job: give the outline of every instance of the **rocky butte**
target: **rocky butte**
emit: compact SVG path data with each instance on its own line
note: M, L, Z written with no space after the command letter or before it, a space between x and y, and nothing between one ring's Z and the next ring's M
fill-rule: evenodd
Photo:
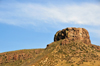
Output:
M70 27L57 31L55 35L54 36L54 42L61 40L62 40L61 46L62 45L67 44L72 41L77 42L75 41L82 42L89 45L89 46L93 47L98 50L100 50L100 46L98 46L91 44L90 35L89 37L89 32L84 28L77 28L73 27ZM49 46L48 44L47 46ZM63 41L63 39L64 39L64 40Z
M57 31L55 35L54 36L54 42L51 43L47 45L48 46L44 49L34 49L14 51L10 52L0 53L0 66L100 66L100 46L98 46L91 44L91 42L90 38L89 33L86 29L82 28L69 27L58 31Z
M83 28L77 28L71 27L69 28L65 28L67 29L60 30L57 32L56 33L54 37L54 41L58 41L62 39L65 39L66 43L72 41L77 41L75 40L80 41L86 44L91 44L90 38L89 34L87 30Z

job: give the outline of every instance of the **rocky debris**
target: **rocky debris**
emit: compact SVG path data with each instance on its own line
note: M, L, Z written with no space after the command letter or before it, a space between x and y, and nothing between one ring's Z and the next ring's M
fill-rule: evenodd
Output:
M94 45L91 44L90 46L94 48L99 51L100 51L100 46Z
M26 53L26 52L21 51L17 52L13 52L5 53L7 52L3 53L0 53L0 64L13 62L17 61L21 61L29 59L34 57L34 54L38 54L42 51L37 49L32 51Z
M0 59L0 65L2 62L2 56Z
M24 58L24 56L28 59L27 56L23 55L24 54L10 54L12 55L7 54L7 56L5 53L4 56L3 54L1 58L0 56L0 64L5 63L18 61L16 60L23 60Z
M38 54L41 52L39 50L35 50L35 53Z
M56 33L54 37L54 41L58 41L62 39L66 39L61 43L64 44L65 44L71 41L76 41L76 40L84 42L86 44L91 44L90 38L89 34L87 30L83 28L78 28L70 27L72 28L68 28L61 30L60 30L57 32Z

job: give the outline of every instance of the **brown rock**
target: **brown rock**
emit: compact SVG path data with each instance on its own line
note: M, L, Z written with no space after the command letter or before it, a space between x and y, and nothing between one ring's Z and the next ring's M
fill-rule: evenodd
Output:
M83 42L87 44L91 44L90 38L89 34L87 30L83 28L78 28L70 27L72 28L67 28L59 31L57 32L56 33L54 37L54 41L59 41L61 39L67 39L67 42L68 44L68 41L73 41L78 40ZM64 43L62 44L67 44L65 43L66 41L64 41L60 44Z
M11 56L8 56L7 60L8 58L8 62L9 61L12 59Z
M0 64L2 64L2 57L0 57Z
M18 60L18 54L16 54L13 56L13 60Z

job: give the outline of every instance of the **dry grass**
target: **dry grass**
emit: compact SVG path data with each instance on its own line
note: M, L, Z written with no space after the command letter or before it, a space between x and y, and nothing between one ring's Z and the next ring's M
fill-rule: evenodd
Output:
M30 59L35 58L38 54L44 50L45 49L26 49L22 50L13 51L9 52L1 53L0 54L1 61L0 62L1 62L0 65L1 66L19 66L23 64L24 62L28 61L28 63Z
M23 60L24 61L20 60L14 62L1 64L0 66L5 66L3 65L12 66L99 66L100 58L100 52L99 52L94 48L88 45L81 42L76 41L74 42L70 41L70 43L62 45L61 46L61 42L64 40L59 40L61 41L54 42L50 44L49 45L46 49L38 49L38 50L42 51L37 54L35 53L35 49L31 50L23 50L11 52L8 52L8 54L11 54L15 52L18 53L23 52L32 54L32 56L35 56L29 59Z

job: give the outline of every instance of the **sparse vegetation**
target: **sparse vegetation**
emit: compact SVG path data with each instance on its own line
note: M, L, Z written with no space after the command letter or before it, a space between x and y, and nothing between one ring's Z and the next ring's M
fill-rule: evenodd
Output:
M68 44L64 45L60 45L61 44L59 43L64 40L59 41L52 43L49 47L44 50L45 49L38 49L42 52L37 53L39 52L34 49L32 50L22 50L10 52L5 53L1 53L0 56L1 58L2 56L4 60L5 59L4 61L3 59L3 62L6 60L7 61L8 61L6 58L8 57L5 55L9 55L12 54L10 55L24 53L30 54L26 56L30 56L30 58L25 60L26 59L18 60L10 61L11 63L8 62L6 63L2 63L0 66L5 66L3 65L11 66L15 65L18 66L22 65L23 66L29 66L33 65L38 66L44 65L45 66L47 65L52 66L59 66L69 64L69 66L76 66L74 65L80 66L81 64L85 64L87 61L87 63L90 62L95 64L96 62L97 61L100 61L100 57L97 55L95 50L92 50L95 48L90 48L92 47L86 45L86 44L78 42L71 42ZM94 60L95 59L96 61L93 62L89 61L92 60ZM82 49L85 48L87 49ZM59 63L62 62L61 64ZM90 51L91 50L93 51ZM78 58L80 59L77 59Z
M100 65L99 61L100 63L100 47L95 45L90 44L90 41L86 43L85 42L89 40L89 38L89 36L84 36L88 38L87 40L85 40L81 41L77 39L81 39L77 36L78 33L76 32L81 32L81 30L83 30L83 33L88 32L84 29L81 29L79 28L78 30L75 28L69 28L69 29L63 29L63 30L61 33L60 31L55 34L55 39L53 39L57 42L52 42L51 44L47 44L49 45L44 49L38 49L22 50L14 51L10 52L0 53L0 66L95 66L93 65L98 66ZM69 38L75 36L72 34L73 35L69 35L68 36L69 32L68 30L71 30L72 29L72 31L78 31L74 32L76 36L76 38L74 38L78 40L73 40L63 39L65 38L64 35ZM85 38L83 37L81 36L79 37L83 38ZM65 33L66 33L68 34L66 35ZM84 34L86 35L87 35L89 34ZM68 32L63 32L66 31ZM62 35L62 39L61 37ZM59 36L59 40L58 38Z

